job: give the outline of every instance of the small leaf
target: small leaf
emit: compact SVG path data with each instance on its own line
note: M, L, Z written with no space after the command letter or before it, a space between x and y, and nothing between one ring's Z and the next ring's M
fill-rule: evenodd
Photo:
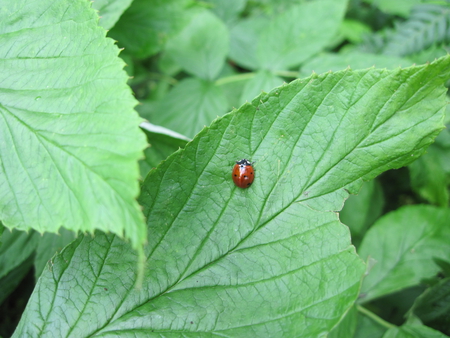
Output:
M136 257L126 244L113 235L96 234L95 238L83 237L67 246L43 274L15 333L15 337L57 335L89 336L160 335L203 337L219 336L244 337L313 337L326 335L356 301L365 268L350 242L349 229L339 222L337 212L348 195L344 189L387 169L408 163L422 152L442 127L441 121L446 98L443 83L449 74L450 57L445 57L429 65L393 71L347 71L294 81L261 96L231 113L215 120L209 128L205 128L182 150L176 152L149 173L142 185L141 202L148 220L149 233L147 250L148 266L141 290L132 289L137 277L133 268ZM248 190L235 187L230 176L234 161L244 157L255 161L255 181Z
M40 232L56 232L62 226L75 231L92 231L99 229L127 236L136 248L141 246L146 232L143 216L135 199L138 193L138 168L136 163L146 145L145 136L138 128L140 119L132 108L136 103L126 83L128 75L122 70L123 62L117 57L118 49L111 39L105 38L105 30L97 25L98 17L87 1L50 1L31 2L23 0L1 6L0 11L0 75L0 132L2 140L0 144L0 188L1 220L6 227L24 230L34 229Z
M446 258L450 249L450 229L447 224L450 217L450 210L427 206L406 206L383 217L369 230L364 238L359 251L360 256L365 260L370 257L378 261L370 271L369 275L365 277L361 291L364 296L361 300L366 301L418 284L422 279L431 277L439 271L439 267L433 263L432 258Z
M178 34L170 39L166 46L166 53L185 70L189 73L205 80L214 80L223 68L228 51L229 42L228 31L225 25L213 14L207 10L203 10L193 16L189 24Z

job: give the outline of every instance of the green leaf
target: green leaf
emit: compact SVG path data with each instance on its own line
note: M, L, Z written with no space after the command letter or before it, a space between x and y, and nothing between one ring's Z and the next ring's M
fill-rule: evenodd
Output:
M394 1L388 0L364 0L364 2L373 4L373 5L378 7L382 11L389 14L402 16L405 17L409 16L410 11L413 6L423 2L423 0L398 0Z
M214 80L223 68L228 51L229 42L228 31L222 21L209 11L203 10L193 16L189 24L178 34L169 40L166 46L166 53L185 70L191 74L206 80Z
M140 165L141 177L145 178L150 170L156 167L161 161L165 159L171 154L179 149L184 147L189 140L181 135L177 135L169 130L153 125L147 122L140 123L147 136L147 140L150 146L144 151L145 158L139 162Z
M389 329L383 336L383 338L449 338L440 332L425 326L411 325L404 325L402 326Z
M118 49L111 39L106 39L104 29L98 27L96 14L87 1L50 1L31 2L23 0L3 5L0 9L0 83L0 132L2 139L0 146L0 190L1 220L6 227L24 230L35 229L39 232L57 232L61 225L72 230L92 231L99 229L123 235L132 240L134 247L139 247L145 237L146 230L139 206L134 199L138 193L138 168L136 163L146 145L145 137L138 127L140 119L132 109L136 102L126 84L127 76L123 70L123 62L117 57Z
M387 43L383 50L384 54L392 55L403 56L419 52L435 44L450 43L450 3L444 1L443 5L433 4L422 4L414 7L409 18L405 21L397 25L393 34L389 35Z
M33 260L31 255L29 258L23 261L18 265L11 270L8 274L0 278L0 304L2 304L5 300L17 287L22 281L29 271L32 266ZM14 318L14 313L8 313L2 316L2 323L10 323L11 319L6 317L10 316ZM2 327L3 331L5 329Z
M192 13L187 9L190 3L190 0L134 0L129 8L125 11L116 24L108 34L113 38L118 40L119 46L126 48L127 51L139 58L145 58L155 54L162 50L168 38L181 30L186 24Z
M239 64L250 69L281 70L286 70L298 65L326 47L337 32L342 21L347 1L343 0L317 0L293 6L283 13L274 17L267 17L251 18L243 21L234 28L231 33L231 44L230 57ZM313 24L318 22L322 24Z
M76 234L71 231L61 228L58 234L46 233L40 238L36 250L36 256L34 261L35 273L35 279L37 280L43 271L45 266L48 262L56 253L61 251L62 249L76 238Z
M230 48L229 57L238 64L245 68L252 70L256 70L260 68L260 66L257 54L257 49L260 32L267 28L268 21L269 19L265 17L260 17L256 16L243 19L237 22L230 31Z
M38 244L40 235L33 231L27 233L15 230L11 231L3 231L1 238L2 245L0 247L0 304L17 286L29 270L33 263L33 256Z
M357 322L357 326L355 331L354 338L382 338L384 334L387 330L387 328L384 322L379 320L379 317L375 316L368 311L363 309L363 312L359 311L358 312Z
M319 55L304 63L301 68L301 77L308 76L312 73L310 72L323 73L329 71L336 71L348 68L349 67L353 69L363 69L372 67L394 69L402 66L404 67L409 66L413 63L409 60L393 56L379 55L354 51L351 52L338 54L330 53Z
M435 328L442 332L450 333L450 291L450 278L446 278L424 292L421 296L417 298L411 312L418 317L426 325Z
M223 21L228 24L232 24L238 17L244 9L247 2L247 0L229 0L225 1L219 0L206 0L205 2L209 2L212 6L211 10Z
M370 300L417 284L424 278L429 278L439 271L439 267L433 263L433 258L446 258L450 249L450 229L447 224L450 217L450 210L427 206L407 206L386 215L377 221L367 233L362 242L359 252L360 256L365 260L370 257L378 261L370 271L369 275L365 277L361 291L364 296L361 300L365 302Z
M292 7L274 19L269 21L268 27L262 32L259 40L257 53L261 68L273 70L286 70L299 65L306 60L326 47L337 33L342 22L347 4L347 0L316 0L298 5Z
M196 78L188 78L179 82L157 106L152 114L149 115L149 119L152 123L166 127L186 136L191 137L195 136L205 125L209 125L213 119L226 113L228 106L227 100L222 90L213 83Z
M40 235L33 231L27 233L20 231L14 230L12 231L5 231L1 237L2 245L0 248L0 277L3 277L30 257L37 247Z
M450 151L436 146L431 146L426 154L414 162L409 165L411 184L414 191L431 203L443 207L448 206L449 202L448 184L450 183L450 176L446 172L442 162L448 161Z
M255 77L249 80L245 85L240 99L241 104L247 101L251 101L254 97L258 96L262 91L267 92L283 84L284 80L270 72L262 70L257 72Z
M99 14L100 19L99 21L99 25L106 29L110 29L119 19L119 18L123 13L131 4L132 0L96 0L92 2L92 8L93 8L99 11L98 16Z
M42 275L14 336L43 336L56 332L61 336L93 336L150 335L153 329L156 335L202 337L220 336L261 337L313 337L327 334L356 300L365 268L351 245L348 228L339 221L337 212L348 195L344 189L364 178L368 179L389 168L406 164L423 151L440 129L445 101L444 80L449 72L450 56L428 65L393 71L346 71L292 82L259 97L204 129L182 150L176 152L150 172L143 184L140 200L148 220L149 231L147 252L148 266L141 290L133 289L136 277L133 267L136 257L127 245L112 235L79 238L55 257L53 266ZM255 183L246 191L235 186L230 176L234 160L245 157L255 161Z
M363 185L358 194L349 197L340 213L340 220L350 228L352 235L352 241L357 247L359 246L355 244L360 241L365 232L381 214L384 204L383 192L379 183L375 180L371 180Z
M341 320L337 326L333 328L333 329L328 336L328 338L354 337L355 332L357 323L357 314L358 314L355 306L353 306L345 315L343 319Z
M357 44L363 42L363 36L372 32L370 26L360 21L351 19L344 19L340 28L339 32L342 36L344 40L349 40L350 43Z

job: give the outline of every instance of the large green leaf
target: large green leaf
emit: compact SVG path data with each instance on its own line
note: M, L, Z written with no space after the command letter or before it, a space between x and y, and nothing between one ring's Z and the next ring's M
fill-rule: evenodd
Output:
M138 168L137 161L146 145L145 136L138 128L140 119L132 109L136 102L126 84L127 76L123 70L123 62L117 57L118 49L111 39L105 38L105 30L97 25L98 18L88 2L79 0L29 2L22 0L2 4L0 10L0 74L0 158L0 217L5 227L26 230L33 228L40 232L57 232L61 225L72 230L92 231L100 229L129 237L135 246L141 244L146 232L142 214L135 198L138 193Z
M361 300L365 302L378 297L418 284L422 279L431 277L439 271L439 267L432 262L433 258L447 259L450 251L450 230L448 223L450 216L450 210L429 206L410 206L402 208L383 217L369 230L364 238L359 251L360 255L363 259L371 258L375 259L376 263L364 280L361 293L365 296Z
M203 129L184 149L175 153L150 172L143 184L140 201L148 218L149 231L147 252L148 266L141 290L133 289L136 277L133 267L136 257L126 244L114 236L99 234L94 238L79 238L59 254L41 277L14 336L88 336L253 337L313 337L326 335L356 300L365 268L350 242L349 229L339 222L337 212L348 195L344 188L356 189L362 178L369 179L386 169L406 164L421 154L441 128L445 96L444 79L448 76L450 56L429 65L393 71L378 70L346 71L294 81L258 98L216 121L208 128ZM253 185L245 190L235 187L230 176L234 160L244 157L255 161L256 178Z

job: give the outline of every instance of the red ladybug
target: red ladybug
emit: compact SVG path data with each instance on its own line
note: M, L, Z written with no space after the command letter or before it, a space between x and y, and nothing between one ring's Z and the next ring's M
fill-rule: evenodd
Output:
M235 184L237 186L241 188L247 188L253 183L254 177L254 170L251 162L246 159L242 159L242 160L236 162L232 172L232 177Z

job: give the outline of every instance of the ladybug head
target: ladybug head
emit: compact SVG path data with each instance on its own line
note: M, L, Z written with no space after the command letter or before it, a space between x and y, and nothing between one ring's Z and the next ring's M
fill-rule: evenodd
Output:
M236 161L236 164L244 166L251 166L252 164L249 160L245 159L243 159L239 161Z

